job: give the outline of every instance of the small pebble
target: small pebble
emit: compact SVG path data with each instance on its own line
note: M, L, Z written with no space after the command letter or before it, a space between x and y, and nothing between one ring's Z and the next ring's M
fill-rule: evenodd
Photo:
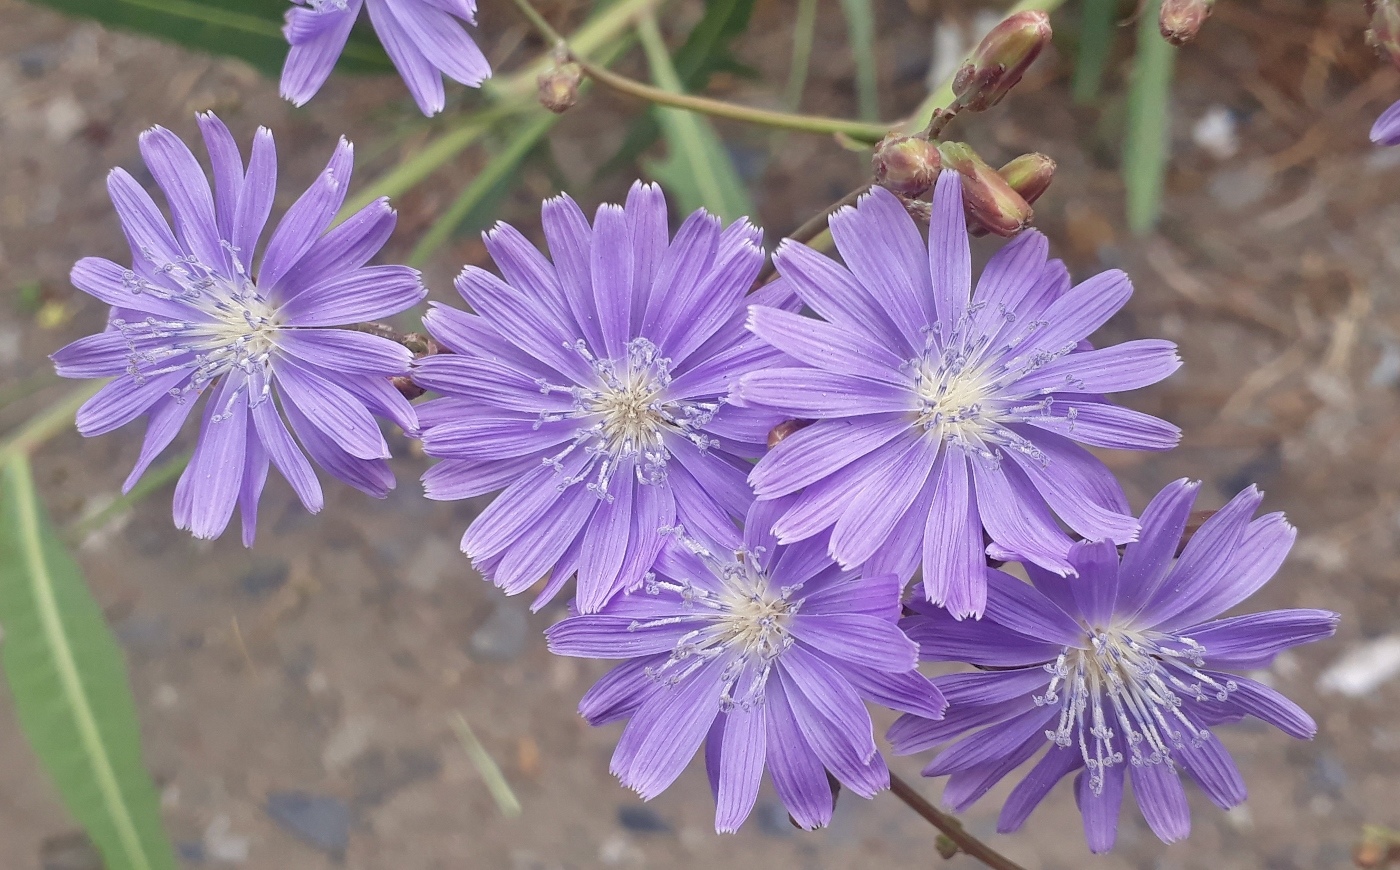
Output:
M342 858L348 845L352 811L345 802L337 798L296 791L269 793L264 810L278 825L304 842L338 859Z
M673 830L667 822L649 808L641 806L623 806L618 808L617 816L620 825L627 830L640 833L669 833Z
M1339 693L1349 697L1361 697L1371 694L1383 684L1400 675L1400 634L1390 634L1352 647L1320 675L1316 685L1319 691L1325 693Z
M278 590L286 583L289 573L288 563L281 561L261 561L254 564L240 579L240 585L243 592L251 598L262 598Z
M524 651L529 628L524 607L510 601L503 601L495 604L489 618L471 634L469 641L469 651L472 657L482 661L501 662L512 661Z

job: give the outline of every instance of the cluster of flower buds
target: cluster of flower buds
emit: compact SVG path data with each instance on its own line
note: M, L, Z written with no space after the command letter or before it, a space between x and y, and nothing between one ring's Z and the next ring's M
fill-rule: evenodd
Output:
M552 113L561 114L574 106L578 102L579 88L583 74L580 65L573 61L562 61L557 63L549 70L541 74L537 80L539 102Z
M1370 26L1366 33L1367 44L1375 48L1378 53L1400 68L1400 0L1369 0Z
M1003 175L989 165L967 144L958 142L944 142L939 147L944 165L961 174L964 202L970 228L977 234L991 233L1003 237L1012 237L1028 226L1034 214L1030 203ZM1050 183L1046 180L1029 185L1039 187L1038 196ZM1021 173L1018 166L1018 176L1024 183L1035 175ZM1053 173L1053 162L1049 162L1050 168Z
M985 110L999 103L1017 83L1050 41L1052 33L1047 14L1040 11L1024 11L1008 17L991 30L956 75L952 87L958 106L975 112Z
M1180 46L1193 40L1211 13L1215 0L1163 0L1160 9L1159 24L1160 32L1164 39L1173 45Z
M872 161L872 167L876 183L902 197L914 199L921 196L932 188L941 170L942 162L937 145L922 137L903 137L892 134L881 141L875 149Z

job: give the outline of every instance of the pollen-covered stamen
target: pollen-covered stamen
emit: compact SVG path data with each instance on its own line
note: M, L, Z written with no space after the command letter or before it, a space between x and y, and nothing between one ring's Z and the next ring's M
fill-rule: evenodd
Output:
M141 319L115 318L110 325L121 333L128 345L128 373L139 381L178 370L190 370L190 379L171 393L178 399L198 393L216 379L236 370L245 376L249 402L255 404L267 397L271 361L280 327L275 309L247 274L236 248L226 246L235 276L229 277L189 255L172 262L161 261L146 249L141 252L160 281L152 281L131 270L124 274L125 286L135 295L145 294L181 304L189 313L184 319L148 315Z
M544 461L562 472L565 459L580 449L587 458L580 470L561 478L561 489L589 479L588 490L611 502L610 483L619 466L630 463L638 480L648 485L665 482L670 452L665 443L667 435L680 435L703 451L717 443L701 430L712 421L723 402L683 400L670 396L672 360L660 355L656 346L645 338L635 338L628 343L626 357L617 361L596 358L582 339L569 346L586 359L598 378L594 387L563 387L540 381L542 394L567 393L573 398L572 410L541 413L539 424L569 419L587 420L591 424L579 430L567 447Z
M746 708L761 702L764 686L775 661L795 642L788 626L801 603L793 600L794 587L774 587L753 554L740 552L736 561L720 560L695 541L682 537L683 543L704 561L716 582L667 581L651 576L642 589L649 595L672 595L680 597L687 614L633 622L628 628L633 631L682 624L690 624L693 628L679 638L671 654L663 663L647 670L648 676L666 684L676 684L704 664L721 657L725 658L720 701L722 709Z
M1044 694L1033 697L1038 706L1059 704L1061 711L1057 726L1045 735L1062 748L1077 744L1089 775L1089 784L1096 794L1102 792L1105 768L1124 762L1124 741L1128 759L1133 765L1156 764L1176 765L1171 751L1209 739L1208 731L1196 725L1181 709L1185 698L1201 703L1224 702L1238 686L1232 681L1221 683L1203 672L1206 649L1194 640L1150 631L1116 627L1088 631L1085 648L1069 648L1044 668L1052 676Z

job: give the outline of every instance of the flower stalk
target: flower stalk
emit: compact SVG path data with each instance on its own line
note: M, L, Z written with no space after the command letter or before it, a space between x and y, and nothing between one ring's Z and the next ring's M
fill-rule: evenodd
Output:
M897 775L890 773L891 793L938 830L962 852L982 863L993 870L1025 870L1021 866L967 832L959 820L939 810L908 783Z

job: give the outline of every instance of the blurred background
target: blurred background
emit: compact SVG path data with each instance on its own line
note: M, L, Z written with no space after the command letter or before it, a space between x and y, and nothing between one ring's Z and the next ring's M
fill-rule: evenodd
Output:
M1321 732L1310 744L1250 723L1220 733L1245 772L1248 806L1223 815L1194 790L1191 840L1166 848L1128 811L1114 855L1090 859L1066 782L1014 838L993 833L1004 785L965 816L968 827L1029 869L1287 870L1349 866L1364 823L1400 827L1400 392L1400 149L1374 150L1365 136L1375 115L1400 96L1400 76L1364 47L1361 0L1222 0L1196 42L1177 53L1174 93L1159 109L1171 139L1158 228L1130 236L1121 169L1133 27L1115 27L1100 87L1073 82L1080 0L1053 14L1057 44L999 108L957 120L949 136L971 142L993 166L1033 150L1060 162L1053 188L1036 204L1036 222L1079 279L1109 266L1127 269L1138 291L1103 339L1165 337L1180 343L1186 366L1174 377L1125 401L1183 426L1183 444L1169 455L1106 455L1138 510L1168 480L1204 478L1200 507L1216 507L1252 481L1301 529L1292 558L1248 608L1327 607L1344 615L1337 638L1284 655L1264 677L1316 715ZM268 483L256 550L244 550L234 534L199 543L171 526L169 483L138 504L106 512L137 454L141 426L87 442L68 429L35 456L36 483L125 652L165 823L186 867L370 868L842 867L939 867L933 831L894 798L842 798L830 830L797 832L770 791L739 835L715 836L709 789L699 763L658 800L644 805L606 772L619 728L589 729L573 710L603 665L549 657L540 634L563 610L529 614L526 599L506 599L475 575L456 542L481 503L426 502L415 479L428 465L401 436L395 445L399 490L380 503L333 482L323 515L308 517L280 477ZM452 85L444 119L424 121L395 76L335 77L306 110L293 110L254 67L63 16L17 0L0 0L0 426L10 429L60 395L45 355L104 324L103 306L68 285L67 270L82 255L129 256L102 182L115 165L150 183L136 151L137 133L158 122L191 139L196 110L214 109L245 146L259 124L277 133L283 208L318 173L340 133L357 142L357 186L421 152L476 95ZM801 110L842 117L903 117L947 74L1002 7L964 0L876 0L863 54L836 0L820 0ZM497 218L538 239L538 201L567 188L586 208L614 199L667 149L636 134L641 104L594 88L428 251L420 251L432 299L452 300L451 278L465 262L490 267L476 232ZM714 123L771 243L868 177L868 155L825 137ZM22 736L3 688L0 695L0 869L101 870ZM749 25L709 73L706 94L778 108L790 97L795 1L756 0ZM396 199L401 223L382 260L403 262L509 139L489 134ZM523 68L546 48L504 1L483 0L478 38L500 75ZM462 722L500 769L522 811L510 818L487 785ZM662 17L669 44L678 46L707 10L700 0L673 0ZM588 13L582 0L540 3L551 22L572 28ZM648 67L634 49L615 68L645 80ZM927 758L900 758L891 768L914 779Z

